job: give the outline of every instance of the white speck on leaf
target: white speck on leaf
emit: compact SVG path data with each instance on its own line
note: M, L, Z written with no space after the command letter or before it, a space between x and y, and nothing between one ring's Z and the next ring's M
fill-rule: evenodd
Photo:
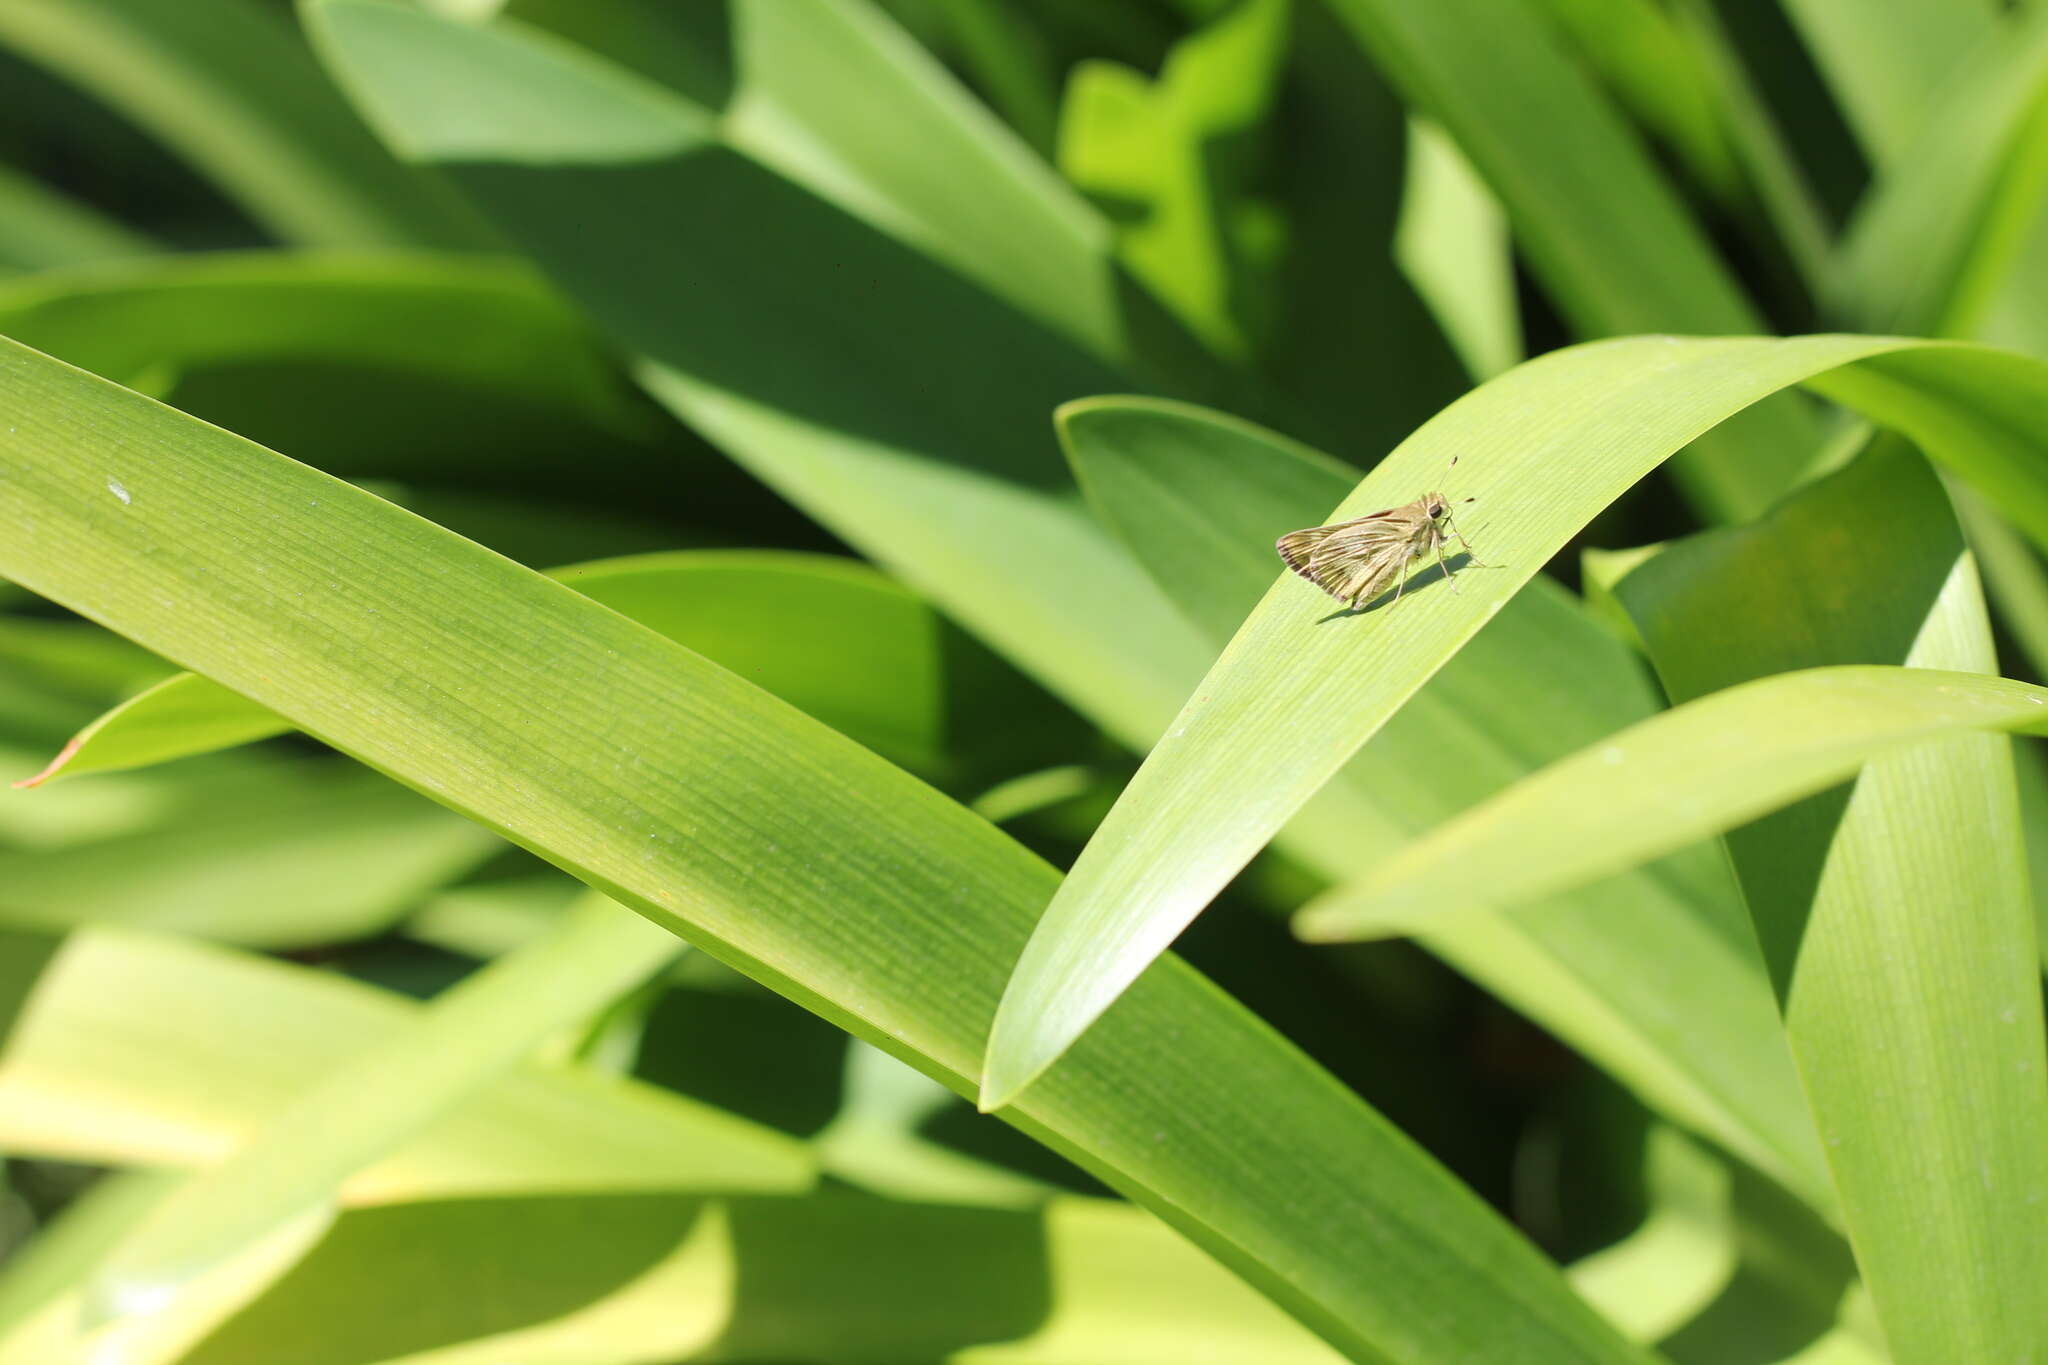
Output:
M132 501L131 494L117 479L109 478L106 485L107 489L124 505L129 505Z
M1625 756L1623 748L1613 745L1609 745L1602 748L1600 752L1601 761L1610 765L1620 764Z

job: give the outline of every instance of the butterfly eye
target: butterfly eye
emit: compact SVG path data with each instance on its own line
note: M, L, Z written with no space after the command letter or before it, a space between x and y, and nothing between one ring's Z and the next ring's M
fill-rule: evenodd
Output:
M1445 506L1440 502L1431 504L1428 510L1429 514L1432 519L1440 518L1444 514Z

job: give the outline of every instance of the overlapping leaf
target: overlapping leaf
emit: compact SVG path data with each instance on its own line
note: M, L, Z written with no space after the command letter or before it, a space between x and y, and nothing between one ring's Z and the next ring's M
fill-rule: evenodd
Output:
M1483 551L1501 569L1467 569L1456 593L1432 583L1395 610L1346 613L1303 581L1283 577L1254 612L1083 853L1021 958L991 1039L983 1103L1007 1103L1087 1027L1336 770L1595 513L1703 428L1786 385L1827 373L1826 390L1895 421L1998 498L2017 522L2048 542L2048 482L2042 481L2038 431L2048 430L2048 367L2003 353L1875 338L1815 337L1781 342L1645 338L1571 348L1519 367L1446 410L1390 456L1333 514L1333 520L1405 501L1441 481L1452 456L1502 516L1490 526Z
M358 491L57 363L11 346L0 363L0 393L23 417L0 441L0 513L27 533L0 548L0 572L272 707L312 733L512 836L731 964L957 1088L967 1090L1002 979L1056 875L983 822L865 751L652 632ZM1639 1358L1565 1289L1541 1255L1342 1088L1177 962L1151 973L1092 1052L1080 1054L1015 1114L1020 1125L1157 1210L1344 1349L1430 1361L1504 1351L1559 1361ZM1495 1307L1481 1319L1454 1309L1477 1294Z

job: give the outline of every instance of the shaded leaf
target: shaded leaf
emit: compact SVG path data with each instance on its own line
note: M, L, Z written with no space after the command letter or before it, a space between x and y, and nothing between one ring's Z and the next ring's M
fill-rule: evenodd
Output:
M0 513L30 532L0 545L0 572L264 703L340 750L406 779L686 936L695 945L959 1090L967 1090L1002 980L1057 874L967 810L716 666L565 589L317 473L29 351L0 349L0 398L35 418L0 440ZM1152 1207L1343 1348L1449 1361L1497 1348L1560 1361L1640 1359L1569 1293L1541 1254L1329 1077L1181 964L1166 962L1133 994L1115 1024L1016 1113L1020 1127ZM368 22L410 11L355 3L329 7ZM112 468L133 492L128 504L107 498L99 470ZM1475 1293L1496 1308L1479 1320L1451 1308ZM1263 1080L1255 1095L1233 1079L1254 1070Z
M294 1217L327 1209L344 1181L404 1143L520 1062L550 1035L601 1008L679 955L685 945L646 920L594 894L569 911L551 933L482 969L433 1000L408 1027L365 1049L289 1102L226 1162L180 1185L134 1229L96 1270L85 1292L85 1313L95 1321L148 1313Z
M1595 513L1691 437L1756 399L1835 369L1826 390L1911 428L1928 449L1964 469L2036 535L2048 539L2048 484L2040 480L2039 430L2048 429L2048 366L1992 351L1869 338L1816 337L1786 341L1630 339L1555 352L1494 380L1423 426L1329 516L1333 521L1404 502L1441 483L1453 455L1464 460L1449 496L1473 489L1504 511L1477 546L1499 569L1467 568L1460 584L1426 583L1400 608L1349 613L1300 579L1282 578L1252 614L1078 859L1018 964L991 1037L982 1103L991 1109L1011 1100L1071 1044L1302 805Z
M168 6L145 0L17 0L0 11L0 40L117 107L200 168L280 237L316 245L396 245L478 246L488 239L474 219L441 188L397 165L366 132L281 17L251 0L186 0Z

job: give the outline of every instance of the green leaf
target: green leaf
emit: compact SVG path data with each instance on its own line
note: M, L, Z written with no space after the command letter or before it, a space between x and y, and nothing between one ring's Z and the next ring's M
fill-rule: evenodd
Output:
M1507 919L1491 916L1430 935L1425 945L1627 1083L1645 1102L1744 1156L1823 1208L1832 1197L1752 934L1719 850L1701 848ZM1403 843L1528 773L1651 713L1661 703L1636 659L1561 590L1539 576L1438 673L1278 836L1280 847L1339 881L1361 876ZM1223 646L1273 581L1275 533L1318 521L1357 482L1357 471L1245 423L1163 400L1100 399L1063 409L1061 431L1092 505L1213 639Z
M591 1194L409 1204L347 1213L291 1274L177 1358L181 1365L269 1365L288 1342L296 1365L349 1365L402 1358L423 1365L453 1365L485 1343L495 1365L617 1359L776 1361L1000 1360L1026 1365L1112 1360L1133 1365L1181 1365L1204 1356L1285 1365L1333 1365L1342 1359L1141 1211L1107 1201L1064 1197L1030 1213L899 1203L838 1190L797 1198L714 1198L679 1190L622 1197Z
M1302 933L1322 941L1406 933L1437 915L1484 907L1504 907L1624 868L1833 786L1876 757L1899 753L1940 738L1970 731L2048 733L2048 691L2012 680L1921 668L1842 666L1778 675L1712 694L1614 736L1609 743L1552 766L1406 849L1350 893L1303 912ZM1682 787L1668 780L1679 769L1695 775Z
M1058 741L1080 742L1086 730L997 658L914 595L866 565L842 557L769 551L686 551L599 561L554 571L550 576L730 670L897 763L934 781L971 787L1011 773L1041 754L1071 752Z
M328 762L268 761L237 764L175 794L176 807L138 830L53 848L0 849L0 924L18 928L60 928L87 922L114 922L262 946L295 948L365 937L385 929L427 893L453 880L503 847L491 835L373 774Z
M1683 0L1672 6L1649 0L1537 0L1614 97L1645 130L1665 146L1695 190L1716 203L1750 239L1750 249L1762 257L1750 270L1781 292L1831 298L1835 271L1831 225L1826 221L1804 171L1777 129L1789 111L1769 108L1755 88L1748 69L1756 53L1737 49L1724 30L1726 15L1709 0Z
M735 0L731 34L735 87L720 130L731 146L939 261L1100 357L1131 354L1130 301L1110 256L1110 228L1024 144L958 84L935 60L865 0Z
M1797 104L1802 96L1816 102L1824 99L1815 80L1775 105L1763 93L1755 53L1773 41L1752 36L1740 45L1730 31L1732 14L1708 0L1683 0L1675 14L1683 39L1697 53L1718 119L1745 175L1747 196L1761 212L1761 221L1749 224L1753 229L1767 224L1775 236L1762 236L1759 244L1768 257L1781 252L1803 284L1809 301L1834 297L1838 270L1834 228L1815 183L1816 171L1802 161L1785 128L1801 116ZM1827 180L1844 187L1865 172L1852 157L1841 157L1842 164L1827 167ZM1849 151L1847 130L1817 127L1824 119L1816 116L1803 132L1816 139L1839 138L1842 151ZM1809 157L1830 155L1828 150L1805 149Z
M1541 8L1570 41L1632 117L1671 149L1692 180L1725 201L1740 199L1743 172L1722 113L1721 96L1707 56L1692 43L1677 18L1652 0L1537 0Z
M703 654L905 767L935 777L972 782L1017 762L1053 734L1078 732L1043 696L916 598L864 565L840 557L769 551L679 551L605 560L558 569L552 575L585 595ZM52 778L139 767L289 732L289 721L210 680L183 673L135 696L92 722L39 774L15 785L32 786Z
M101 1264L85 1294L88 1320L99 1321L148 1313L291 1219L325 1208L348 1177L393 1150L514 1066L549 1036L591 1014L669 963L685 946L659 927L594 894L569 911L551 934L497 960L436 998L409 1027L362 1052L284 1107L232 1158L180 1186Z
M1922 746L1865 767L1851 797L1838 792L1744 826L1729 835L1765 948L1783 986L1788 1027L1878 1313L1899 1360L1952 1359L1963 1341L1971 1358L2023 1358L2038 1343L2039 1217L2022 1191L2048 1187L2048 1094L2029 1080L2041 1050L2036 957L2004 741L1990 739ZM1991 666L1989 638L1952 522L1938 515L1942 491L1911 453L1881 446L1856 466L1795 498L1766 522L1672 547L1621 585L1672 695L1683 700L1753 675L1811 663L1890 658L1923 668ZM1702 700L1572 762L1580 790L1568 791L1563 766L1509 796L1546 805L1539 882L1554 884L1559 842L1587 838L1604 811L1634 856L1646 836L1687 838L1662 811L1635 801L1643 743L1690 745L1662 775L1683 772L1684 820L1728 825L1853 772L1863 760L1960 724L2039 726L2043 693L2027 690L1979 719L1950 696L1955 675L1906 670L1885 676L1869 707L1822 701L1827 721L1813 723L1812 698L1829 696L1827 674L1783 675ZM1427 841L1436 876L1401 855L1385 871L1411 906L1453 907L1526 890L1491 886L1491 872L1518 884L1517 837L1497 822L1506 805L1478 810ZM1388 900L1333 902L1314 914L1326 925L1409 917ZM1729 736L1743 736L1746 751L1731 765Z
M1784 1365L1883 1365L1890 1360L1856 1279L1856 1264L1845 1242L1778 1187L1738 1164L1726 1166L1728 1207L1724 1218L1733 1226L1740 1259L1719 1295L1679 1328L1657 1342L1658 1349L1676 1365L1724 1365L1731 1360L1768 1360ZM1702 1210L1708 1220L1721 1221L1714 1213Z
M1269 117L1287 48L1288 0L1244 0L1174 46L1155 82L1121 64L1099 60L1080 63L1070 75L1060 122L1059 167L1079 188L1114 206L1112 216L1124 219L1118 250L1133 271L1218 353L1243 357L1259 329L1242 309L1262 292L1254 287L1276 243L1259 244L1254 218L1261 206L1247 197L1245 147Z
M1482 381L1516 364L1524 355L1515 285L1512 244L1502 207L1440 127L1425 118L1409 120L1408 171L1395 253L1404 271L1428 303L1474 379Z
M1726 1165L1675 1130L1660 1126L1650 1129L1644 1154L1645 1182L1651 1207L1642 1223L1625 1238L1571 1264L1568 1274L1573 1286L1634 1338L1653 1342L1692 1318L1721 1291L1735 1270L1738 1257Z
M1335 521L1406 501L1443 483L1452 457L1464 459L1447 492L1455 498L1471 490L1502 512L1488 525L1478 550L1500 568L1468 568L1458 594L1427 583L1397 609L1347 613L1304 581L1285 576L1252 614L1079 858L1020 959L991 1037L982 1103L991 1109L1011 1100L1070 1045L1304 803L1592 516L1692 437L1759 398L1841 366L1825 390L1910 427L1929 449L1961 466L2031 533L2048 539L2048 487L2028 468L2042 459L2035 432L2048 428L2048 366L1991 351L1872 338L1816 337L1788 341L1640 338L1570 348L1519 367L1454 404L1393 452L1329 518Z
M1955 90L1971 60L1998 36L2004 17L1996 0L1785 0L1785 11L1803 39L1874 164L1888 168L1909 152L1929 115Z
M239 252L96 265L0 284L0 333L121 383L166 370L175 375L222 365L303 362L385 369L468 389L631 436L647 434L650 420L584 324L522 268L499 261L409 253Z
M335 974L180 938L95 926L58 939L12 932L0 937L0 1009L9 1026L0 1061L0 1141L12 1153L99 1164L174 1168L214 1164L242 1146L317 1076L345 1066L361 1049L403 1034L421 1007L411 1000ZM345 1204L576 1189L711 1188L791 1191L811 1184L816 1160L787 1136L664 1090L573 1070L521 1067L352 1179L340 1193Z
M288 732L291 727L282 718L209 680L190 673L178 673L155 684L99 716L67 743L42 771L11 784L17 788L33 788L55 778L136 768L241 745Z
M932 267L921 264L749 159L712 151L641 171L535 167L527 162L446 168L508 223L594 314L653 357L648 383L663 400L779 490L1131 746L1150 744L1213 652L1174 615L1151 586L1071 503L1066 479L1039 424L1056 402L1127 381ZM879 338L873 309L841 287L844 268L881 281L921 320ZM855 195L845 181L817 171L802 183L815 194L854 208L901 196L884 182ZM376 6L335 11L406 32L430 19ZM1355 243L1349 196L1324 233L1347 254ZM468 54L465 79L494 80L487 47ZM658 256L677 266L652 278L621 263ZM788 248L763 252L755 222L774 223ZM1323 301L1366 318L1365 300L1320 290ZM707 194L736 207L732 215L702 215L691 208ZM1101 331L1084 316L1067 316L1061 330L1085 339ZM1348 364L1329 367L1328 379L1356 396L1360 391ZM655 221L672 221L698 237L646 236ZM987 158L956 167L964 184L988 171ZM363 66L366 99L375 105L378 64ZM564 68L598 82L586 59L569 54ZM1404 383L1394 412L1431 390ZM868 219L910 237L900 218L869 212ZM864 358L857 378L843 364L855 351ZM1040 220L1011 213L1010 232ZM1411 358L1419 348L1407 341L1389 349ZM595 216L567 204L611 206ZM433 41L475 40L461 30ZM1330 148L1341 163L1350 144Z
M475 32L433 33L387 17L386 28L441 54L438 81L462 80L480 102L515 97L521 85L502 82L514 43L582 68L581 79L557 111L589 110L599 126L616 116L625 142L648 135L631 124L634 111L611 108L600 91L625 71L668 88L632 82L666 106L636 110L645 123L716 119L716 134L730 146L879 231L907 242L1096 354L1123 355L1130 344L1109 226L1029 148L970 96L934 59L865 0L808 0L796 8L770 0L748 0L715 10L603 0L547 0L519 5L517 18L550 30L544 35L514 22L492 25L499 75L457 51L483 52ZM382 125L395 143L430 161L451 111L411 106L404 122ZM360 88L373 123L383 96L371 80ZM533 162L531 143L507 149L507 160Z
M2044 569L2039 552L1967 487L1953 485L1947 490L1981 569L1987 591L1997 609L1999 622L2010 632L2021 655L2036 677L2048 677L2048 569Z
M0 516L27 532L0 544L0 572L274 708L317 737L454 805L793 999L964 1093L1004 978L1057 874L976 816L733 675L574 593L322 475L29 351L0 348L0 397L21 419L0 441ZM1641 1359L1575 1299L1536 1249L1327 1075L1177 961L1151 972L1110 1025L1020 1107L1013 1121L1157 1211L1343 1349L1433 1361L1503 1353L1563 1361ZM104 491L108 470L132 492L125 504ZM354 4L336 14L402 13Z
M22 615L0 615L0 659L15 676L59 694L78 699L104 700L158 682L171 670L164 661L107 632L72 621L55 621Z
M111 1246L179 1180L177 1173L147 1170L108 1172L68 1204L54 1223L41 1228L38 1236L9 1260L5 1277L0 1279L0 1355L21 1349L21 1330L24 1323L47 1314L51 1304L79 1284Z
M577 894L577 884L551 869L534 874L477 881L448 887L421 905L405 924L406 936L472 958L487 959L512 951L542 933ZM702 962L701 956L685 962Z
M2048 968L2048 761L2039 745L2022 742L2015 745L2014 755L2023 833L2036 912L2035 937L2041 948L2044 968Z
M477 246L485 240L474 220L438 186L396 164L370 137L307 53L305 46L274 12L249 0L184 0L172 6L144 0L15 0L0 9L0 40L111 104L206 173L260 222L285 240L328 246Z
M492 27L472 28L414 10L418 23L394 22L359 34L366 56L379 65L384 82L374 124L390 144L409 159L486 162L516 155L544 163L631 163L684 154L707 145L716 136L710 112L669 96L658 85L615 70L601 86L572 64L575 48L547 44L537 35L522 42L499 39ZM495 86L462 79L461 66L483 55L510 78ZM472 94L457 106L446 100L440 85L453 77Z
M529 157L445 165L604 327L649 357L641 373L651 392L745 467L1126 744L1148 746L1213 653L1077 506L1044 421L1061 400L1130 385L1095 355L750 157L720 146L691 155L647 164L534 165ZM440 75L494 89L543 52L559 61L558 79L588 81L584 99L599 100L623 74L508 24L480 34L388 3L326 3L315 13L337 66L352 74L373 112L384 97L378 53L420 31L463 56ZM898 311L882 342L867 295L843 287L855 275L889 296ZM1092 336L1101 329L1084 315L1066 323L1069 336ZM632 263L652 258L673 264L651 275ZM709 198L729 207L717 216L692 210ZM501 53L519 43L533 48L503 63ZM432 126L411 135L431 146Z
M146 256L163 249L143 235L44 184L5 167L0 167L0 270L35 270L131 256Z
M1583 337L1656 331L1709 334L1759 332L1763 322L1617 113L1574 64L1528 0L1336 0L1332 6L1412 105L1444 128L1509 212L1518 245L1561 310ZM1763 406L1710 438L1673 468L1702 508L1715 515L1741 517L1759 512L1792 481L1814 441L1814 425L1792 398Z
M2041 1138L2048 1101L2039 1081L2040 1022L2030 909L2019 895L2017 829L2008 811L1995 866L1957 871L1938 847L1961 829L1870 820L1840 844L1804 938L1787 1027L1802 1057L1858 1254L1900 1360L1952 1359L1959 1339L1983 1359L2020 1358L2038 1342L2041 1238L2033 1192L2048 1188ZM1974 730L2047 732L2048 691L2000 679L1920 668L1847 667L1778 675L1694 701L1538 775L1396 856L1351 899L1304 913L1303 932L1325 938L1410 929L1439 911L1511 904L1630 863L1826 789L1872 762L1856 795L1865 808L1931 790L1952 812L1961 801L1982 805L1982 785L1948 779L1927 741ZM1987 912L1984 925L1956 942L1955 915L1919 918L1925 934L1899 931L1929 899L1940 904L1944 870L1964 877L1964 901ZM1909 867L1882 847L1905 837Z
M2009 25L2010 32L1974 50L1947 97L1916 125L1916 136L1862 203L1843 246L1846 297L1837 301L1838 311L1868 328L1959 337L1973 334L2042 208L2042 190L2048 183L2048 154L2041 150L2048 125L2048 15L2036 15Z
M1785 1003L1786 1028L1828 1155L1866 1285L1897 1360L2025 1358L2042 1344L2040 1214L2005 1192L2048 1187L2048 1087L2025 1083L2043 1051L2036 950L2008 741L1988 736L1932 746L1866 766L1851 793L1823 796L1730 833L1727 842ZM1674 545L1620 586L1671 697L1681 701L1758 676L1823 664L1892 663L1990 673L1996 667L1988 621L1953 518L1940 515L1942 488L1921 457L1895 437L1881 437L1855 465L1796 494L1760 524Z
M281 252L201 254L54 272L0 284L0 331L230 429L254 434L329 472L403 481L412 501L439 510L454 506L465 529L478 521L468 500L538 492L570 551L542 563L628 548L665 548L678 538L673 529L648 545L645 534L588 547L592 526L561 511L611 495L645 516L678 510L668 484L680 472L726 467L635 392L589 327L540 285L531 271L510 262L418 252ZM490 543L511 553L541 540L528 534ZM731 490L720 488L697 501L732 510ZM465 484L468 497L440 492L435 485Z
M1012 10L1007 0L938 0L934 15L958 45L959 56L993 104L1028 143L1046 154L1052 150L1056 134L1056 72L1042 35Z
M1467 372L1397 256L1403 224L1404 163L1411 129L1408 113L1324 4L1295 4L1285 77L1250 180L1271 202L1273 246L1264 297L1247 300L1246 311L1260 323L1254 364L1266 393L1233 399L1227 387L1183 392L1255 417L1270 407L1274 420L1338 449L1377 453L1395 443L1431 412L1467 388Z
M2020 237L2008 268L1990 292L1971 338L2048 358L2048 254L2048 202L2038 206L2031 220L2019 228Z

